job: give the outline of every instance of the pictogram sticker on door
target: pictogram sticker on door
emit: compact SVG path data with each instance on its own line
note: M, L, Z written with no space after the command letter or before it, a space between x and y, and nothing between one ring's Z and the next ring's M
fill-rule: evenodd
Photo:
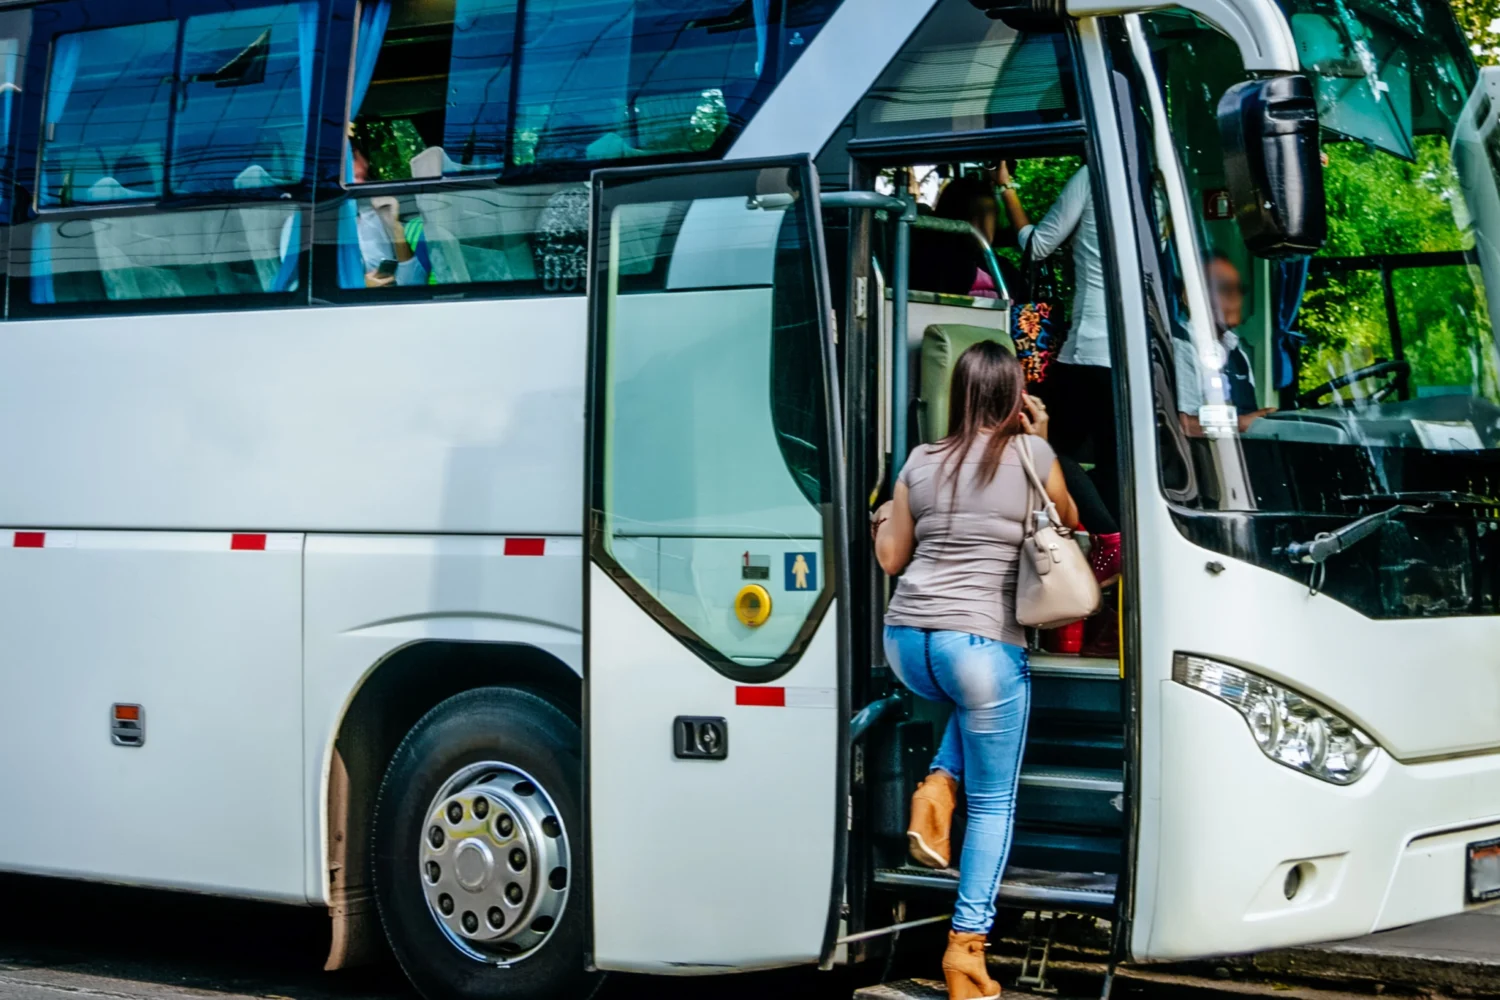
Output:
M814 591L818 590L817 573L817 552L787 552L785 556L785 575L784 586L787 591Z

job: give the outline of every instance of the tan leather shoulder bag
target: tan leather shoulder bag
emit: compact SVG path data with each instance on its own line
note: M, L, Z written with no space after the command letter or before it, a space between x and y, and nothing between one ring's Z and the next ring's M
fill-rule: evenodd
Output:
M1016 594L1016 618L1020 625L1046 629L1055 628L1089 617L1100 609L1101 592L1091 568L1072 531L1064 526L1035 467L1028 436L1021 436L1015 441L1028 479L1028 517L1022 542ZM1039 496L1035 505L1031 499L1033 492Z

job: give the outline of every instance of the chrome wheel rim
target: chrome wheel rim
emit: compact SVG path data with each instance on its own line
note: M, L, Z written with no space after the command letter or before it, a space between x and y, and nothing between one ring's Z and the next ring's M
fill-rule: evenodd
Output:
M492 965L514 965L540 950L554 931L566 905L571 876L567 834L559 812L547 790L527 773L511 764L488 761L465 766L444 783L425 812L419 840L417 872L431 917L451 943L470 958Z

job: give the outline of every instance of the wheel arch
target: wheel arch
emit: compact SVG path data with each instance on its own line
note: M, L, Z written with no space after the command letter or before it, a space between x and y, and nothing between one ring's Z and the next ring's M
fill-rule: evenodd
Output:
M501 686L529 691L551 703L580 726L582 717L582 680L576 671L553 653L526 643L424 640L395 649L371 669L348 702L326 756L323 807L325 816L322 854L333 933L325 968L331 970L364 964L379 957L385 944L368 879L371 825L378 788L393 754L409 730L430 710L454 695L480 687Z

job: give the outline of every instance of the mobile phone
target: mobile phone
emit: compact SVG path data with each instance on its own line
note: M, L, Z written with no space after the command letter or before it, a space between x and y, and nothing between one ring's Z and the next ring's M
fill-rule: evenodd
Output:
M384 278L391 277L396 274L398 266L398 260L388 258L381 261L376 271L376 276Z

